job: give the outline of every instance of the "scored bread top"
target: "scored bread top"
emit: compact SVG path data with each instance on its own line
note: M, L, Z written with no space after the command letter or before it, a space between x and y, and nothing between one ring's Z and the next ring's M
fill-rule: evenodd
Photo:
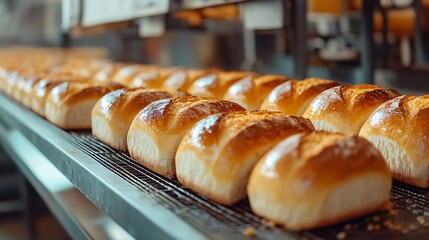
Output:
M208 74L194 81L188 89L188 93L199 96L214 97L220 99L222 99L225 93L231 85L240 80L246 77L251 77L255 74L248 72L218 72L216 73Z
M322 92L328 89L339 85L339 83L331 80L327 80L316 78L310 78L301 81L295 80L291 80L287 82L280 85L271 91L271 92L262 104L261 109L266 110L276 111L280 111L286 114L296 115L301 116L307 107L310 102L318 95Z
M316 132L298 134L290 137L277 145L263 157L255 170L257 172L266 178L277 179L296 187L297 191L306 191L311 188L311 193L317 194L321 193L317 189L326 189L329 185L336 184L341 180L354 177L355 174L360 175L372 171L381 173L390 176L390 172L382 155L372 144L365 139L357 136L348 136L320 131ZM290 187L291 191L296 188ZM302 184L304 180L306 184Z
M169 90L174 90L178 89L183 91L187 91L187 90L192 83L198 79L204 76L214 72L214 70L179 70L169 75L165 80L163 84L163 88Z
M289 79L285 76L273 75L266 75L262 76L257 76L250 78L245 78L233 84L228 90L223 99L236 102L242 105L248 110L255 110L259 109L263 99L277 86L287 81Z
M179 148L182 151L191 151L199 156L213 173L221 178L226 179L234 177L232 174L236 172L230 169L239 168L248 156L257 152L264 151L266 147L276 143L282 139L293 134L305 131L311 131L315 129L309 120L301 117L291 116L287 116L279 112L259 111L248 112L240 111L235 112L212 115L200 121L184 138Z
M116 90L107 94L101 98L94 108L93 113L97 115L102 115L106 120L110 121L120 119L126 119L130 117L134 117L139 111L149 104L157 100L168 98L172 98L174 96L172 94L167 92L141 88L133 88L129 89L122 89Z
M382 88L378 86L369 84L361 84L353 86L349 85L333 87L323 92L314 99L304 113L303 116L310 119L318 130L327 130L347 134L357 134L367 118L378 106L387 101L400 95L397 91L390 89ZM330 129L323 129L328 125ZM318 128L323 125L323 128Z
M171 134L183 132L183 129L188 129L194 125L196 121L200 120L200 119L212 114L224 112L245 110L237 104L232 102L205 97L187 96L189 97L181 97L170 99L159 100L150 104L137 115L136 119L139 123L147 125L147 129L160 134Z
M364 124L359 134L367 138L372 136L377 137L386 137L396 142L406 153L410 161L412 161L414 166L427 166L429 162L429 95L417 96L406 95L395 98L383 104L373 112Z
M297 230L312 229L338 223L345 220L361 216L380 209L388 203L390 190L392 184L390 171L381 153L366 139L356 136L348 136L318 131L296 134L282 141L265 154L252 171L248 186L249 199L253 210L259 215L283 224L289 229Z
M152 68L145 70L142 71L136 74L134 78L129 82L127 86L132 87L141 87L150 88L161 89L163 85L164 80L172 74L178 71L182 71L182 68L174 67L170 67L172 68Z
M82 81L65 81L53 87L48 97L48 101L58 106L61 105L68 105L83 101L94 98L99 98L104 95L113 90L118 89L123 87L121 85L113 82L104 82Z

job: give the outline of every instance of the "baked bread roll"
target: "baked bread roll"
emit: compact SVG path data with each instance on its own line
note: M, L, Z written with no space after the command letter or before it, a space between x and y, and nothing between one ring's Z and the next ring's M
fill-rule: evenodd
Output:
M95 137L113 148L123 151L127 151L127 134L132 121L137 114L145 107L149 104L160 99L171 98L174 96L168 92L152 90L146 90L142 88L136 88L134 89L121 89L108 93L97 102L92 111L92 115L91 119L92 123L92 132Z
M213 73L202 77L193 82L189 88L188 87L188 92L192 95L200 96L213 97L218 99L222 99L224 95L230 86L236 82L246 77L250 78L255 74L247 72L219 72L217 73Z
M213 115L206 118L197 123L190 132L186 134L179 146L176 156L176 166L177 178L182 184L211 199L222 204L231 205L245 198L247 194L246 187L251 172L254 166L263 154L271 147L286 137L301 132L314 130L313 126L309 120L301 117L287 116L279 112L259 111L251 112L236 112Z
M245 110L236 103L209 98L192 96L188 97L159 100L150 104L139 113L134 119L129 130L127 140L129 153L133 159L154 171L164 176L171 178L175 176L175 156L177 148L184 134L198 121L212 114L227 112Z
M419 96L401 96L391 100L383 104L373 112L361 128L359 135L366 138L378 148L385 158L395 178L401 181L420 187L429 187L429 95Z
M339 85L337 82L329 80L324 80L316 78L310 78L300 81L296 80L292 80L282 84L277 87L271 91L268 96L263 102L261 106L261 110L279 111L285 114L291 115L302 116L302 115L312 100L324 91L328 89Z
M163 87L163 83L165 79L175 72L183 70L180 68L173 67L169 68L156 68L152 67L150 68L142 71L137 74L136 75L127 85L129 87L140 87L156 89L160 89Z
M44 77L42 76L46 74L38 73L33 73L31 74L27 74L22 76L17 85L17 89L14 97L24 105L28 107L29 107L30 103L30 96L34 85L38 83Z
M251 208L256 214L284 225L289 229L296 230L312 229L338 223L342 221L365 215L382 208L389 202L389 194L391 187L391 174L380 152L365 139L357 136L347 136L325 132L313 132L294 135L284 140L274 147L258 162L251 175L247 189Z
M157 68L159 67L134 64L128 64L124 65L118 65L116 69L112 69L114 72L112 77L112 81L116 82L122 85L127 87L131 87L130 85L132 81L136 75L142 72L150 71L152 69L159 69ZM108 68L107 70L106 69L107 73L109 72ZM102 78L102 75L97 77ZM101 75L104 73L100 73Z
M32 86L31 93L28 101L30 102L29 106L31 110L32 110L41 116L45 118L45 106L46 100L49 94L54 87L64 82L69 81L84 81L79 79L72 77L67 74L55 75L50 74L38 81Z
M44 80L46 81L45 74L39 74L35 76L34 76L26 81L23 87L21 95L21 103L27 107L31 109L32 107L33 102L31 101L37 101L32 98L34 93L34 90L39 83ZM43 111L41 112L44 112L44 104L43 107ZM37 103L35 103L33 104L37 105Z
M67 81L59 84L52 88L46 100L45 107L45 116L47 120L59 127L65 129L91 129L91 113L94 106L98 100L110 91L118 89L122 87L121 85L111 82L94 82L72 81Z
M168 76L163 83L162 89L168 90L170 91L178 89L183 91L187 91L189 87L193 82L202 77L211 73L216 72L213 70L183 70L185 69L176 71Z
M21 76L21 75L20 71L13 71L8 74L7 74L4 91L6 92L9 97L13 97L13 93L15 90L19 80L20 80Z
M375 85L363 84L352 86L350 85L334 87L323 92L313 100L302 116L311 120L317 130L324 130L332 132L341 133L349 135L358 134L361 127L370 114L381 104L400 95L396 90L381 88Z
M94 74L94 80L99 81L113 81L113 76L121 69L121 65L120 64L106 63Z
M265 97L276 87L281 84L286 82L288 79L287 77L276 75L267 75L251 78L245 78L235 83L228 89L223 99L235 102L239 104L245 108L250 111L259 109Z

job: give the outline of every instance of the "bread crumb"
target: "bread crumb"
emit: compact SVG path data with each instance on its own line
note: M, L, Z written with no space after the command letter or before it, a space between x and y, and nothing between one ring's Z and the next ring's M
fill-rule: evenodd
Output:
M398 215L398 214L397 210L394 209L390 209L389 211L389 215L391 216L395 216Z
M276 225L276 223L274 221L265 219L261 219L263 220L261 221L263 225L270 228L274 228Z
M372 217L372 220L375 222L379 222L380 220L380 216L376 215Z
M346 238L346 232L342 231L342 232L337 233L336 237L338 240L342 240Z
M416 208L417 207L417 203L416 205L415 203L411 205L411 208Z
M399 231L403 228L399 225L394 223L390 220L388 220L386 221L382 224L391 230L395 231Z
M425 220L423 216L418 216L417 218L417 222L422 225L425 223Z
M380 227L382 227L378 224L369 223L367 227L367 231L376 231L380 230Z
M244 235L248 237L253 237L257 236L255 234L255 229L252 227L248 227L244 229L243 234Z

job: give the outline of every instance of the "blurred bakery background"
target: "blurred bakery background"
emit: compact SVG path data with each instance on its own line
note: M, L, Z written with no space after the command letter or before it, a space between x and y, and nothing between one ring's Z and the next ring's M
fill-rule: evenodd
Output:
M375 83L381 86L394 88L403 93L423 94L429 91L429 0L226 0L38 0L0 0L0 47L5 48L30 46L49 47L91 47L92 54L108 56L112 60L123 62L135 62L165 66L182 66L192 68L217 68L227 70L243 70L265 73L281 74L298 79L317 77L330 79L345 83ZM54 209L46 205L46 199L42 200L16 169L5 154L0 153L0 237L15 239L31 238L36 239L65 239L70 237L51 213Z

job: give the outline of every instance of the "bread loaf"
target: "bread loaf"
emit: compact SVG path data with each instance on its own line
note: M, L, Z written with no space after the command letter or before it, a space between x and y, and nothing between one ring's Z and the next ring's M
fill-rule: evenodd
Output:
M139 72L147 70L152 68L150 66L146 66L134 64L128 64L126 65L118 66L114 73L112 77L112 81L116 82L124 86L129 87L131 87L129 85L132 80Z
M231 85L240 80L247 77L251 78L254 74L246 72L217 72L219 73L214 73L207 75L205 75L194 82L191 85L188 89L188 92L192 95L200 96L213 97L218 99L222 99L225 93Z
M381 88L375 85L363 84L352 86L350 85L334 87L323 92L312 101L304 113L303 117L309 118L313 123L317 130L324 130L332 132L347 134L358 134L361 127L370 114L381 104L400 95L396 90Z
M17 88L15 93L14 98L21 102L25 106L29 107L30 103L30 96L34 85L43 78L41 74L34 73L30 74L22 75L17 85Z
M312 229L338 223L342 221L365 215L384 207L389 200L389 194L391 187L391 174L380 152L365 139L357 136L348 137L343 135L324 132L313 132L294 135L281 142L270 150L258 163L252 172L248 186L248 195L252 210L259 215L284 225L289 229L296 230Z
M117 84L105 82L94 82L72 81L67 81L59 84L52 88L46 100L45 107L45 116L50 122L63 129L91 129L91 111L98 100L110 91L121 88L122 86Z
M109 63L111 64L106 64L101 67L94 75L94 80L99 81L112 81L113 79L113 75L114 77L121 68L121 65L119 64L113 64Z
M239 104L245 108L250 111L259 109L265 97L276 87L281 84L286 82L288 79L287 77L276 75L266 75L264 76L259 76L252 78L245 78L233 84L228 90L223 99L235 102Z
M202 77L206 75L208 75L215 72L214 70L186 70L182 70L176 71L166 78L163 84L162 88L169 91L176 90L178 89L183 91L187 91L189 87L193 82Z
M213 114L232 111L245 110L237 104L231 102L202 97L184 97L182 98L177 98L161 100L151 103L140 112L134 119L130 127L127 138L128 149L132 158L147 167L160 174L170 178L175 176L175 162L174 158L178 146L184 134L197 122L201 119Z
M8 74L7 74L4 91L11 97L13 96L13 93L17 84L20 79L21 76L19 71L13 71Z
M190 132L186 134L179 146L176 156L176 168L178 180L184 185L222 204L230 205L246 197L246 188L250 173L256 163L268 149L286 137L301 132L314 130L310 121L301 117L287 116L277 112L262 111L246 112L241 111L214 115L207 117L196 124Z
M429 95L419 96L401 96L391 100L383 104L373 112L361 128L359 135L366 138L376 146L381 152L385 158L395 178L410 184L421 187L429 187Z
M101 141L114 148L123 151L127 151L127 134L132 121L137 114L145 107L149 104L160 99L171 98L174 96L168 92L152 90L146 90L142 88L136 88L134 89L121 89L108 93L97 102L92 111L92 115L91 119L92 123L92 132L95 137Z
M140 87L156 89L162 89L164 80L172 74L177 71L181 71L183 69L179 68L162 68L164 69L152 67L150 68L142 71L135 75L136 76L132 79L133 80L126 85L129 87Z
M66 80L66 79L54 77L50 77L48 78L44 78L37 82L32 88L32 90L29 98L31 111L32 110L38 114L43 117L45 116L45 106L46 100L51 90L56 86L68 80Z
M339 85L338 83L330 80L324 80L316 78L311 78L300 81L296 80L292 80L284 83L278 86L272 90L263 102L261 106L261 110L279 111L285 114L300 116L302 115L312 100L316 97L322 92L328 89Z

